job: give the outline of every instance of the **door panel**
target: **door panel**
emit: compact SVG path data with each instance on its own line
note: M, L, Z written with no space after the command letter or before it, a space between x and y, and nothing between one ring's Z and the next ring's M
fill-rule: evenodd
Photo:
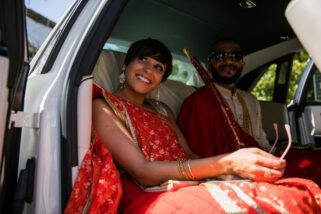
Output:
M302 113L298 120L299 126L299 130L301 138L301 142L304 144L314 144L315 147L321 147L320 141L321 137L321 75L318 69L314 66L307 67L311 69L306 69L306 81L301 81L302 87L302 93L297 97L299 105L298 108L302 109Z

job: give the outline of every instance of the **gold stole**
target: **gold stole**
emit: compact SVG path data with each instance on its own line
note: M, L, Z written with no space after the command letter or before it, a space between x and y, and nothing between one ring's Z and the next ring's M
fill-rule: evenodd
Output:
M242 125L243 130L247 132L249 135L253 136L252 125L250 116L248 108L245 101L242 96L238 93L236 93L236 95L242 107L243 115L243 127Z

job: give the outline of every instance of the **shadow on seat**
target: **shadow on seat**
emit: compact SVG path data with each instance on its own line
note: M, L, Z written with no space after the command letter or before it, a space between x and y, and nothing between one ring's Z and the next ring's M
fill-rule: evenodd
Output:
M286 105L284 104L279 103L270 101L260 101L262 120L262 122L263 128L266 133L268 141L273 144L273 143L275 139L275 132L273 127L273 123L275 123L278 125L279 141L280 142L288 141L287 133L286 132L284 126L284 124L289 124L288 114Z

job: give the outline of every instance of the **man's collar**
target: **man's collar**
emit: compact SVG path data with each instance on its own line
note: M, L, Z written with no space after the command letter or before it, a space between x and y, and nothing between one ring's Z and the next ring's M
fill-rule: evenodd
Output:
M230 85L226 85L221 83L219 83L215 81L214 82L215 86L222 92L227 95L227 94L234 95L235 95L237 89L235 84Z

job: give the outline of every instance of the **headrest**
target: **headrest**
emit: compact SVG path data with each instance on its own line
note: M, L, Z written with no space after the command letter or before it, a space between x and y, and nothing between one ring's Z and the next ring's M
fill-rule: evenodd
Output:
M115 91L119 86L119 76L122 72L121 68L122 68L125 57L125 53L108 50L103 50L100 55L96 64L93 71L94 81L96 84L102 87L111 92Z

